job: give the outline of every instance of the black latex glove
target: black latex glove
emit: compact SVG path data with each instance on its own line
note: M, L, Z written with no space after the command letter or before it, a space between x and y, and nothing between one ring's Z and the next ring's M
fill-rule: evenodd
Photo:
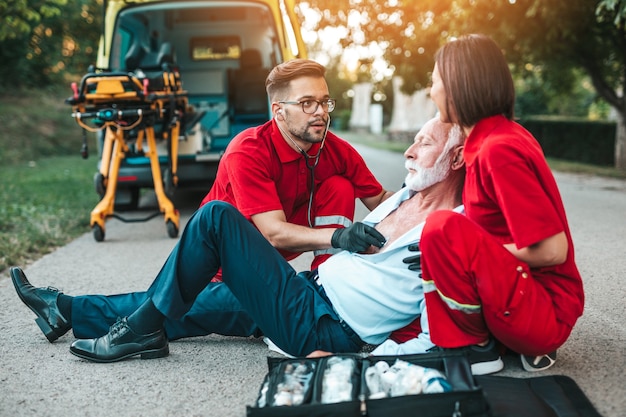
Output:
M409 245L408 250L412 252L416 252L415 255L410 256L403 259L403 263L408 264L408 269L414 271L421 271L421 257L422 253L417 243Z
M339 248L353 252L361 252L367 250L372 245L380 248L385 244L386 240L382 234L372 227L360 222L356 222L349 227L335 230L331 239L331 245L335 248Z

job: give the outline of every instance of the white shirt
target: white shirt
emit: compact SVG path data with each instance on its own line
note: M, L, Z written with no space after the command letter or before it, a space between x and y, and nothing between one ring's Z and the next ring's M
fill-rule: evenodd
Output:
M370 254L362 254L343 251L331 257L319 266L319 279L337 313L359 336L364 342L372 344L382 344L392 332L409 324L425 310L422 281L417 272L408 269L408 265L402 262L404 258L416 254L408 250L409 244L418 243L424 226L423 222L405 233L393 242L380 253ZM410 197L410 189L403 188L381 204L364 219L363 223L374 226L384 219L404 201Z

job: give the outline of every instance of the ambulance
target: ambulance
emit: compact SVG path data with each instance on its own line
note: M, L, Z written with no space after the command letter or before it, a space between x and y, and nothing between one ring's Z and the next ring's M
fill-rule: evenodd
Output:
M171 57L180 73L183 89L187 91L189 104L194 109L179 135L177 187L200 186L208 191L215 177L220 159L231 139L243 129L265 123L271 116L270 109L264 86L266 76L275 65L294 58L307 58L295 9L295 0L205 0L185 1L105 0L105 18L96 67L115 72L134 71L142 62L166 54ZM115 206L130 209L137 208L141 189L154 187L150 163L143 150L136 153L132 145L120 167ZM172 186L167 166L167 149L159 149L159 160L162 165L163 180L171 195ZM102 143L104 137L100 134L97 142Z

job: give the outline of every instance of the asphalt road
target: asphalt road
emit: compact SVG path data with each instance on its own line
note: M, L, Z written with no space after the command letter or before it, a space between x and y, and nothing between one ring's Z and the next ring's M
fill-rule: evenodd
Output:
M154 360L131 360L109 365L94 364L78 359L69 353L68 348L73 339L71 332L50 345L33 321L34 315L19 301L6 272L0 279L0 416L198 416L245 416L245 406L253 403L266 371L266 356L273 355L261 340L215 336L199 337L170 343L170 357ZM585 313L578 323L569 341L560 349L557 364L543 374L567 374L578 383L604 417L626 417L626 325L625 289L626 262L626 182L567 174L557 174L573 234L579 267L584 278L587 299ZM159 216L146 223L123 223L115 219L107 221L106 240L96 244L90 232L28 266L25 272L35 286L54 286L71 295L90 293L108 294L146 289L175 243L175 239L169 239ZM398 154L358 147L384 186L389 189L398 189L404 177L402 157ZM181 209L184 223L205 193L188 191L177 194L176 205ZM521 369L518 358L507 357L504 375L524 377L532 376ZM302 257L293 262L299 270L306 268L310 258ZM141 204L151 205L148 195ZM364 214L363 208L359 207L358 217Z

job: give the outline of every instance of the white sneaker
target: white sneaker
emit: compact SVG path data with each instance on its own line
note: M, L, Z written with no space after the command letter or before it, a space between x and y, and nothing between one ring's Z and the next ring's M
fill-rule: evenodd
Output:
M554 351L547 354L538 356L520 355L523 368L529 372L536 372L545 370L553 366L556 361L557 353L558 352Z
M469 359L471 366L472 375L485 375L495 373L501 371L504 367L504 363L501 357L494 339L491 339L488 344L484 346L474 345L465 348L469 353Z
M457 348L443 348L436 346L428 350L428 352L437 351L462 351L467 352L468 357L471 367L471 371L473 375L485 375L495 373L501 371L504 367L504 363L500 355L497 345L493 339L490 339L488 344L484 346L474 345Z

